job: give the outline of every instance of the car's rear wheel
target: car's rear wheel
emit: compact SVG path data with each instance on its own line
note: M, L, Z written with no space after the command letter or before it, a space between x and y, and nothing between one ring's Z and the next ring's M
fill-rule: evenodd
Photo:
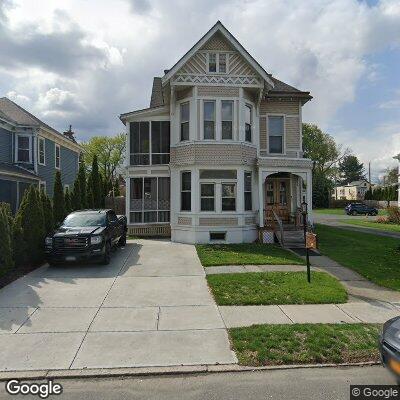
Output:
M110 263L111 257L111 246L109 242L107 242L105 246L105 252L103 256L102 263L104 265L108 265Z

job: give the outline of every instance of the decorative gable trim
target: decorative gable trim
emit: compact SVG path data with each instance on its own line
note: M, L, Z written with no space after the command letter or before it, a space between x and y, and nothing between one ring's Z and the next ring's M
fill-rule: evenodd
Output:
M237 40L223 25L220 21L219 21L184 55L161 79L164 86L185 64L197 51L201 50L206 43L212 36L218 32L224 37L233 48L237 50L240 54L253 68L271 87L274 87L274 83L268 74L246 50ZM223 82L215 82L219 84ZM198 82L203 84L204 82Z

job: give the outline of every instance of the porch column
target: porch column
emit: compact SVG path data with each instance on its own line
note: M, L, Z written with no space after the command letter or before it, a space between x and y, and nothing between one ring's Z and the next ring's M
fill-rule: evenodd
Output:
M311 170L306 172L307 176L306 189L307 196L308 210L309 216L308 216L310 224L311 223L313 223L312 203L312 172Z
M263 175L261 170L259 168L258 173L258 185L259 205L259 225L260 227L264 227L264 211L263 209L264 205L263 192L264 188Z

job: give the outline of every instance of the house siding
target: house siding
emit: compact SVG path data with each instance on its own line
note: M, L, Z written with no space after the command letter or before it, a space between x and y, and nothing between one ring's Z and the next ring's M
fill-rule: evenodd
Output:
M212 86L206 86L204 87L199 87L198 90L198 96L206 96L225 97L239 97L239 89L238 87L234 87Z
M5 129L0 127L0 162L12 163L12 157L13 151L12 147L13 139L13 133L8 130Z
M49 139L45 138L45 166L41 165L38 165L38 174L42 180L46 182L46 189L47 193L51 198L53 195L53 189L56 170L55 165L55 142ZM61 176L63 185L68 184L71 188L76 178L78 168L78 153L61 146L60 153L61 161Z

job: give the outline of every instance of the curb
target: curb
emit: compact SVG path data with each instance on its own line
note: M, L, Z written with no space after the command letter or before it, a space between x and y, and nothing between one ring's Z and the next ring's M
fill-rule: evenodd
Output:
M123 368L95 369L67 370L45 370L23 371L12 371L0 372L0 382L12 379L26 380L63 379L92 378L145 377L153 377L169 375L193 375L211 373L235 373L267 371L317 368L364 367L372 366L381 364L380 362L370 361L371 362L329 364L282 365L257 367L241 366L236 364L226 365L209 365L187 366L151 367Z

